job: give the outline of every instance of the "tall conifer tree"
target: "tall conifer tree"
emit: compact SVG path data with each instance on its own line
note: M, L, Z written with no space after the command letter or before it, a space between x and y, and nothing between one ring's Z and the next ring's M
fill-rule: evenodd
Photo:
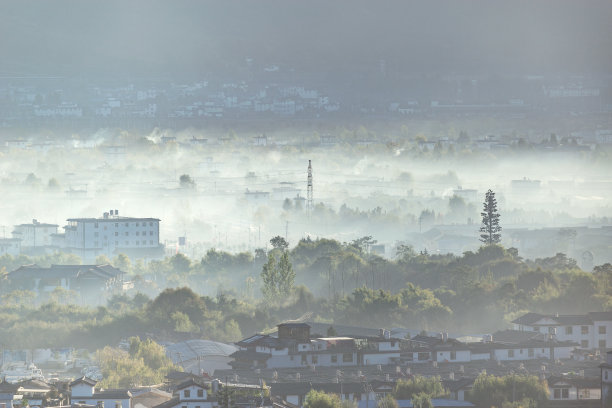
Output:
M479 240L487 245L498 244L501 240L501 235L500 233L502 229L499 223L500 215L497 209L497 202L495 198L495 193L490 189L486 192L483 211L481 212L482 220L482 225L480 229L481 234Z

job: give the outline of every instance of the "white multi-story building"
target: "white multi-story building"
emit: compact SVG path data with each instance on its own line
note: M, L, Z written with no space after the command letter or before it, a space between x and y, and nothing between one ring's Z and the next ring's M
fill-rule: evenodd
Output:
M18 256L21 251L21 240L17 238L0 238L0 256L7 255Z
M58 236L57 242L59 246L76 254L85 260L95 259L98 255L112 256L121 253L137 258L155 258L163 256L163 247L159 241L159 218L143 218L119 216L118 210L111 210L99 218L71 218L67 220L69 224L64 227L65 234Z
M21 240L21 248L25 250L33 248L48 246L52 245L52 235L57 233L58 224L53 224L41 223L34 218L30 224L25 224L15 225L13 232L12 231L13 238Z
M612 347L612 312L590 312L584 315L546 315L535 313L529 313L513 321L514 329L522 331L533 331L545 334L554 335L559 341L572 341L578 343L580 348L585 349L606 349Z

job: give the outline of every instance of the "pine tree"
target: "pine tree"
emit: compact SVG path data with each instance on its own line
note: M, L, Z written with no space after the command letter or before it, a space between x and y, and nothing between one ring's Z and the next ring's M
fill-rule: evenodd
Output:
M495 193L490 189L486 192L483 211L481 214L482 218L482 225L480 229L481 234L480 237L480 241L488 245L497 244L501 241L501 235L500 233L502 229L499 224L500 216L497 209L497 202L495 198Z

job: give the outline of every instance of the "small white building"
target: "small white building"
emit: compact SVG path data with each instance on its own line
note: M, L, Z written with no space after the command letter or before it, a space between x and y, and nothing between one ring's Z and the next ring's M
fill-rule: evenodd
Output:
M549 400L554 400L558 401L565 400L601 400L601 385L599 377L591 378L564 376L560 377L552 377L548 378Z
M214 396L209 394L209 386L198 382L192 378L180 384L174 389L173 398L159 405L155 406L155 408L213 408L213 404L216 404L216 399L210 398Z
M131 408L132 395L130 391L125 389L112 389L95 391L95 386L97 382L86 377L82 377L70 383L71 391L71 403L90 405L100 408Z

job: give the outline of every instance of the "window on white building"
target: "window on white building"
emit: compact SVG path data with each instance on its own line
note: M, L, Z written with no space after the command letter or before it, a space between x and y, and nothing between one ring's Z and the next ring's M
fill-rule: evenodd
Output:
M125 236L129 236L129 232L125 232Z
M331 358L331 362L333 363L337 363L338 357L337 359L337 355L332 355ZM606 373L607 375L607 372Z
M606 326L599 326L598 329L599 334L606 334Z
M190 390L184 390L184 397L186 398L190 397Z
M197 392L197 396L199 397L203 397L203 391L202 389L198 389Z
M588 340L582 340L581 343L581 347L584 348L588 348L589 344Z
M137 223L136 221L135 226L138 227L139 225L138 221Z
M568 335L572 335L573 333L573 328L572 326L569 326L565 327L565 334Z
M601 349L605 349L606 347L606 340L604 339L600 340L599 339L598 345L599 343L599 348Z
M528 350L528 356L530 357L534 357L534 350L535 349L531 348L529 349Z
M514 350L510 349L512 350L508 350L508 358L513 358L514 356Z
M452 360L456 360L456 351L451 351L450 354L450 359Z
M589 334L589 326L581 326L581 334L584 335Z

